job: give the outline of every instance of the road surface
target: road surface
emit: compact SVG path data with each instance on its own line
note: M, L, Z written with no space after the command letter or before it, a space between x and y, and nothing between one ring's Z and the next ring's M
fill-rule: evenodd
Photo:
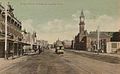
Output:
M66 51L65 50L65 54L61 55L55 54L53 50L45 50L45 51L38 55L30 55L23 59L22 60L22 61L15 63L6 68L2 70L0 70L0 74L120 74L120 64L111 63L97 60L82 56L78 54L72 52Z

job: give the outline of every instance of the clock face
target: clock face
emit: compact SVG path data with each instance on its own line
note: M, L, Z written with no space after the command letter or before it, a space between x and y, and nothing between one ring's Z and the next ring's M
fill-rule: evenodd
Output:
M84 18L81 18L82 23L84 20Z

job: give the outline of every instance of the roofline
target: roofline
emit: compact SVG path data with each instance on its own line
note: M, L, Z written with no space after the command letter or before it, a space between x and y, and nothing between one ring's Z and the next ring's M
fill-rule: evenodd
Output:
M17 23L18 21L20 25L22 23L15 17L10 14L10 12L8 12L10 16L14 18L15 21L16 19ZM0 7L3 9L5 9L4 6L3 7L0 3Z

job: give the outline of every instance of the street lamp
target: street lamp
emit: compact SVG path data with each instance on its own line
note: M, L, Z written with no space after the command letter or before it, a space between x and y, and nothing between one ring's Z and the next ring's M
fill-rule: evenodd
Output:
M7 2L5 2L5 59L8 59L7 52L7 24L8 26L7 19Z

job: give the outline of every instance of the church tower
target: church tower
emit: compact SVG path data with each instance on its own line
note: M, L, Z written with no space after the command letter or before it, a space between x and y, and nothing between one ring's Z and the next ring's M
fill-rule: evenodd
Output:
M77 34L75 37L75 39L74 48L78 50L85 50L86 48L86 41L87 31L85 29L85 17L82 9L80 16L79 30L78 36Z
M85 22L85 17L82 9L80 17L79 30L79 42L81 42L83 38L84 36L85 38L85 33L84 26L85 28L85 24L84 20Z
M80 17L79 29L79 33L81 34L84 34L84 30L85 22L84 23L85 17L82 9Z

